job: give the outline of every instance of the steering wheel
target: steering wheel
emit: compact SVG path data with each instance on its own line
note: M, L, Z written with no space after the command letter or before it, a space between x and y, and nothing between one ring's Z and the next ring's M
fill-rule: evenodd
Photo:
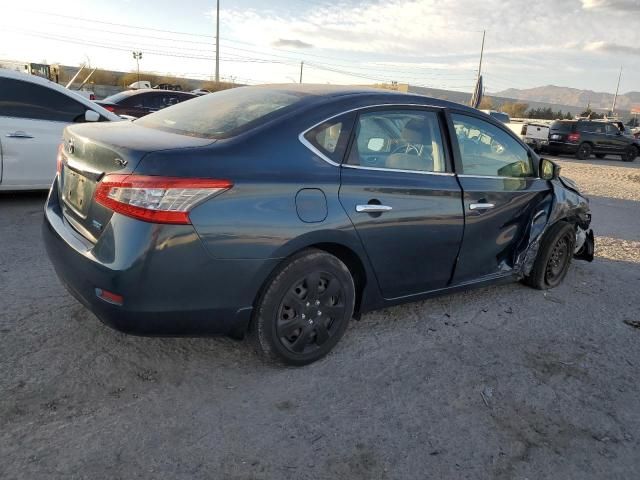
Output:
M495 153L499 155L502 154L505 150L504 146L498 142L494 140L492 140L490 144L491 150L494 154Z
M392 150L391 154L401 153L408 154L412 154L418 156L419 156L419 147L416 145L408 143L404 143L399 145Z

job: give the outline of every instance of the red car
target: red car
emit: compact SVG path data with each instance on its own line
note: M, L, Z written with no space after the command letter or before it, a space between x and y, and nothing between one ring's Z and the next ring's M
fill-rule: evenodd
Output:
M140 117L178 103L198 97L191 93L170 90L152 89L139 89L137 90L128 90L110 96L96 103L108 110L119 115L128 115L134 117Z

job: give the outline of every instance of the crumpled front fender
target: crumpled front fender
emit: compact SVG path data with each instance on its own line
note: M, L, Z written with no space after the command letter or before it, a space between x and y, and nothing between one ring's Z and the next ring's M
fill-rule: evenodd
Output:
M594 237L592 229L590 228L591 216L588 199L580 193L575 183L568 179L561 177L550 181L552 188L552 201L546 221L542 221L541 215L534 217L530 226L528 242L516 258L514 270L521 275L528 275L532 269L540 247L541 240L548 229L559 221L566 221L585 231L586 239L579 251L574 254L574 258L590 261L594 259Z

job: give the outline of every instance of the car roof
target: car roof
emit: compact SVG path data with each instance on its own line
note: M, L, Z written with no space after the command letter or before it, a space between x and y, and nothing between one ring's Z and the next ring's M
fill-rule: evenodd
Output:
M172 90L164 89L146 88L135 89L124 90L121 92L117 92L127 96L131 96L143 93L169 93L173 94L177 93L189 95L193 95L190 91Z
M269 84L236 88L252 88L269 89L278 91L305 94L313 99L314 104L330 103L339 99L371 97L378 103L401 104L415 104L445 108L452 108L484 115L481 111L461 104L413 93L405 93L381 88L361 86L343 85L308 84L290 84Z
M105 117L111 120L120 120L120 117L105 109L96 103L87 99L74 91L68 89L63 86L44 78L26 73L3 68L0 68L0 78L8 78L28 82L49 88L71 97L89 108L96 111Z

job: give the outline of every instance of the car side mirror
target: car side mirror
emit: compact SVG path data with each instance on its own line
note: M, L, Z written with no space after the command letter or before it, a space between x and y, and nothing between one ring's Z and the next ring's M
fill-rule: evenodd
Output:
M541 158L539 168L540 178L544 180L550 180L555 179L559 177L561 167L556 164L550 160L545 158Z
M88 108L85 112L84 118L86 122L95 122L99 121L100 117L100 114Z

